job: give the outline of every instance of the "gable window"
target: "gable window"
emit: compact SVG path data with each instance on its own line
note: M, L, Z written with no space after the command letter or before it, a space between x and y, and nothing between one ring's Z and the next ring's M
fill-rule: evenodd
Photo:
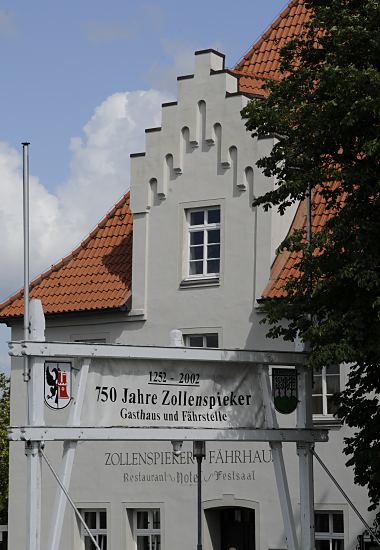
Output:
M184 335L184 345L187 347L212 348L218 348L219 344L219 337L218 333L207 333L203 334L190 334Z
M333 399L334 394L340 391L340 374L338 365L334 365L332 366L324 367L319 371L314 372L313 383L313 397L312 395L313 411L313 415L332 415L336 412L337 407Z
M160 509L138 509L134 511L135 536L136 546L137 550L161 550L161 530Z
M315 546L316 550L344 550L344 520L342 511L326 512L319 512L315 512Z
M107 514L105 509L85 509L80 511L83 518L91 533L101 550L107 550ZM83 541L83 550L95 550L95 547L86 529L81 524L81 537Z
M219 277L220 269L220 206L212 206L214 207L191 209L187 211L188 235L188 271L187 276L192 279L203 278L212 278Z

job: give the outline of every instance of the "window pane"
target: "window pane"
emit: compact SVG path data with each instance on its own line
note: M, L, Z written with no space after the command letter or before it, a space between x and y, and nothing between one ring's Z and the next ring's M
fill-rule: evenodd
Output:
M204 250L203 246L191 246L190 249L190 259L192 260L199 259L203 259L203 250Z
M190 244L192 245L203 244L204 240L204 235L203 231L192 231L190 234Z
M338 393L340 389L339 378L338 376L334 375L330 376L326 376L327 392L328 394L337 393Z
M338 408L338 405L334 402L335 400L333 396L328 396L327 399L327 408L328 414L335 414Z
M313 394L321 394L322 392L322 377L320 376L314 376L313 383Z
M100 511L102 512L99 512L100 525L100 529L106 529L107 526L106 521L106 512L104 511Z
M220 245L218 244L214 245L209 245L207 248L207 257L210 258L217 258L217 260L220 256Z
M190 275L195 275L204 273L203 272L203 261L191 261L190 264Z
M208 274L213 273L219 273L219 267L220 263L219 260L209 260L211 261L207 261L207 272Z
M153 529L159 529L160 527L160 510L153 510Z
M209 224L216 223L220 223L220 209L215 209L213 210L208 210L208 222Z
M216 230L211 230L207 232L208 238L208 243L220 243L220 230L218 229L214 229Z
M149 540L149 536L137 536L137 550L150 550Z
M84 540L84 549L87 550L96 550L96 548L94 544L92 542L90 538L90 537L86 536Z
M332 514L333 522L333 532L336 533L343 533L344 531L343 513L334 513Z
M339 365L332 365L327 367L326 368L326 374L335 374L339 375L340 371Z
M152 546L152 550L160 550L161 547L160 542L160 535L152 535L152 539L151 542Z
M323 513L319 512L315 514L315 532L324 532L328 533L329 531L329 513Z
M189 342L189 346L192 347L203 347L203 336L201 335L192 335L188 337Z
M105 535L98 535L94 537L97 543L101 550L107 550L107 536ZM89 536L85 536L84 543L84 550L96 550L96 548Z
M332 542L332 550L344 550L344 541L341 539L333 539Z
M215 334L207 334L206 337L206 347L217 348L218 346L218 335L217 333Z
M316 540L315 542L316 546L316 550L330 550L330 544L329 540Z
M89 529L96 529L96 512L90 511L85 511L84 514L84 520Z
M148 512L146 511L138 511L137 514L137 529L147 529L148 527Z
M107 550L107 536L105 535L98 535L97 540L99 546L101 550Z
M317 396L313 395L312 398L312 413L315 414L323 414L322 396Z
M200 210L198 211L194 211L190 213L190 225L200 225L204 224L204 211Z

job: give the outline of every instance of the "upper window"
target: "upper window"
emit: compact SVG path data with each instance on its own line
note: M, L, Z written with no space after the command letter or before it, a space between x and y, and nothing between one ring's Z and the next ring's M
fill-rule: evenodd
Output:
M190 334L184 335L184 343L186 347L212 348L218 348L219 343L218 342L218 333L207 333L203 334Z
M161 532L160 509L143 509L143 510L134 510L135 536L137 550L161 550Z
M338 365L323 367L320 371L314 372L313 395L312 399L313 401L313 414L318 415L332 415L336 412L337 408L336 404L333 399L334 394L340 391L340 378L339 367Z
M187 211L188 231L188 277L192 278L219 277L220 269L220 207L210 207L206 208L192 209Z
M315 512L315 546L316 550L344 550L344 526L343 511L326 512L319 512Z
M101 550L107 550L107 517L106 510L100 509L86 509L80 511L83 518L91 533ZM95 550L95 547L87 531L81 523L81 535L84 545L84 550Z

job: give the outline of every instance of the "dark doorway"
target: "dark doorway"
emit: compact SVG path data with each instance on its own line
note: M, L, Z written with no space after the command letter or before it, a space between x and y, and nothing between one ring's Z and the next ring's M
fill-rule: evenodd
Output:
M228 550L232 549L241 550L255 550L255 514L254 510L241 507L236 507L232 508L224 508L220 510L221 542L221 550Z

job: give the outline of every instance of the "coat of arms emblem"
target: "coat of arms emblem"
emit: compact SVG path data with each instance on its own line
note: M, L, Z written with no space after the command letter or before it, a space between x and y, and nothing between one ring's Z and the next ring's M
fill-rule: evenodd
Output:
M297 408L298 402L297 379L297 373L295 369L273 368L272 371L272 389L274 405L277 411L283 414L290 414Z
M44 388L45 402L51 409L63 409L70 403L71 397L71 362L57 362L47 361L45 364L45 375Z

